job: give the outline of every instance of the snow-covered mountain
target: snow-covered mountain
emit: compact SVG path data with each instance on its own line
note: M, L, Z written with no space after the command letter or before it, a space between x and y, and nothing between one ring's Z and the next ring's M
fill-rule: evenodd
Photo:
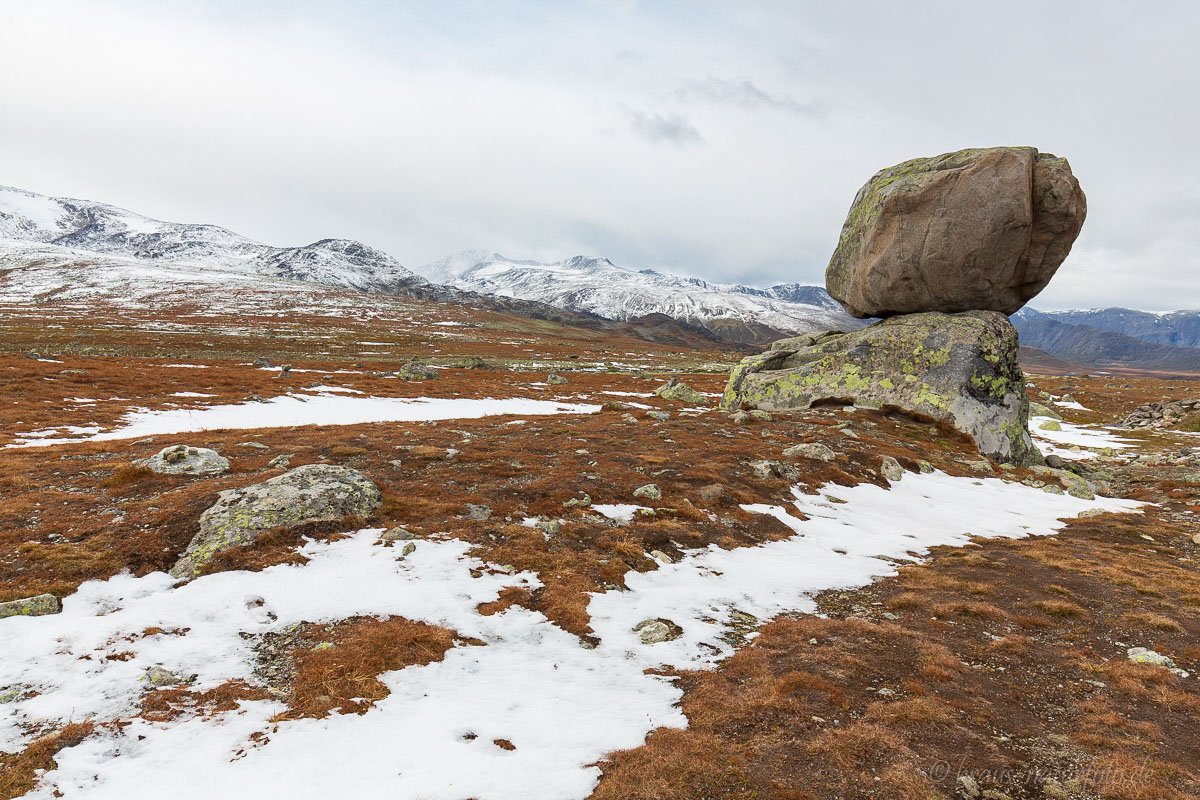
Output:
M325 239L301 247L279 248L266 245L214 225L163 222L102 203L45 196L14 188L0 186L0 247L9 265L19 262L24 252L30 258L78 261L91 254L152 263L156 266L179 265L203 270L299 280L359 290L390 292L426 282L385 253L353 240Z
M776 337L778 333L798 333L839 328L846 330L863 326L864 322L849 316L821 287L787 284L761 289L740 285L719 284L657 272L649 269L637 270L617 266L607 259L579 256L553 263L512 259L488 251L466 251L419 268L420 272L431 280L472 292L524 299L616 320L628 320L657 313L700 326L734 341L758 341Z

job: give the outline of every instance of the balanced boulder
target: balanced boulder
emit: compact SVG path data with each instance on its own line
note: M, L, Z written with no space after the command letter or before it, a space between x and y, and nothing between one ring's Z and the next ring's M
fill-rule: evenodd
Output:
M1012 315L1045 287L1069 252L1086 216L1086 199L1066 160L1027 146L962 150L930 158L914 159L878 172L858 191L843 227L839 242L826 271L826 289L852 315L863 318L932 311L955 312L986 309Z
M338 521L350 515L368 516L382 501L381 492L371 480L356 470L341 466L313 464L299 467L260 483L220 492L216 503L200 516L200 529L170 573L174 577L184 579L194 578L216 553L231 547L251 544L264 532L277 528L291 528L311 522Z
M214 475L226 472L230 466L230 462L216 451L208 448L191 447L186 445L173 445L138 463L157 473L176 474Z
M722 400L722 408L799 409L825 402L851 403L861 407L895 408L948 424L973 437L981 453L1000 461L1023 465L1041 461L1027 431L1028 409L1024 377L1017 361L1018 339L1016 330L1003 315L989 310L952 314L934 312L893 317L854 332L811 334L775 342L767 352L746 358L734 368Z

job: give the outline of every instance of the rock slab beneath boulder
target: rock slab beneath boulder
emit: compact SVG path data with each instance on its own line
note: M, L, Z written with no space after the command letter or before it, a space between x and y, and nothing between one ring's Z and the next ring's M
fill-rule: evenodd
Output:
M852 315L863 318L932 311L992 310L1011 315L1045 287L1067 255L1086 217L1086 199L1066 160L1025 146L963 150L930 158L917 158L878 172L858 192L845 221L838 245L826 271L826 288Z
M231 547L250 544L266 531L277 528L291 528L311 522L338 521L350 515L368 516L382 501L381 492L371 480L357 470L335 465L312 464L302 466L260 483L219 493L217 502L200 516L200 529L170 573L174 577L184 579L194 578L216 553Z
M1028 434L1028 405L1023 374L1017 362L1018 339L1016 330L1003 315L989 310L956 314L930 313L896 316L851 333L833 332L805 335L775 342L767 352L746 358L734 368L722 400L722 408L803 409L818 403L836 401L866 407L892 407L949 424L973 437L981 453L997 460L1023 465L1042 461Z

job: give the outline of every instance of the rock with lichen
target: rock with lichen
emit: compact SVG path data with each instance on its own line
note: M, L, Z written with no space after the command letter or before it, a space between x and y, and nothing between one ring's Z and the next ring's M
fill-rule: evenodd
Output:
M857 193L826 272L826 288L852 315L863 318L932 311L955 312L985 309L1012 315L1046 286L1069 252L1086 217L1086 199L1066 160L1028 147L1001 147L965 150L907 161L876 173Z
M835 332L789 340L790 344L744 359L732 372L722 400L723 409L756 408L772 411L807 408L819 403L848 402L860 407L895 408L948 424L973 437L981 453L1000 462L1022 464L1039 463L1042 458L1030 440L1024 376L1017 361L1018 339L1016 330L1003 315L989 310L950 314L934 312L894 316L852 333Z
M180 444L164 448L156 454L137 463L157 473L170 474L214 475L226 472L230 467L230 462L216 451L208 448L194 447Z
M252 544L263 532L278 528L293 528L306 523L339 521L351 515L368 516L383 502L381 492L373 482L359 471L338 465L312 464L296 468L260 483L220 492L216 503L200 516L200 529L169 573L176 578L191 579L197 575L215 554L232 547Z
M686 384L673 377L656 389L655 394L664 399L680 401L692 405L708 405L703 395Z
M62 608L61 603L55 595L49 594L44 594L0 603L0 618L16 616L40 616L60 613Z

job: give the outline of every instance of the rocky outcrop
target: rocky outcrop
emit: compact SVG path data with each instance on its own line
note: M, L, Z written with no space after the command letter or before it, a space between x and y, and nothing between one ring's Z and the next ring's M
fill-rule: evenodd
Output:
M1200 399L1187 399L1170 402L1150 402L1137 407L1128 417L1120 423L1119 427L1139 429L1155 429L1169 427L1176 425L1185 417L1200 410Z
M952 314L932 312L894 317L851 333L831 332L778 340L767 352L747 358L733 370L721 403L725 409L756 408L774 411L809 407L817 403L835 401L866 407L896 408L946 423L973 437L981 453L1000 461L1025 465L1041 461L1027 431L1028 407L1023 374L1017 362L1017 332L1003 315L989 310Z
M987 309L1011 315L1045 287L1070 250L1086 216L1086 199L1066 160L1029 147L972 149L907 161L879 172L858 191L843 227L839 243L826 271L826 288L852 315L862 318L931 311L956 312Z
M299 467L260 483L219 493L217 502L200 516L200 529L170 573L174 577L184 579L194 578L216 553L231 547L251 544L265 531L277 528L292 528L309 522L338 521L350 515L368 516L382 501L381 492L371 480L356 470L341 466L313 464Z
M230 466L229 460L221 456L215 450L184 445L173 445L138 463L157 473L172 474L214 475L226 472Z

